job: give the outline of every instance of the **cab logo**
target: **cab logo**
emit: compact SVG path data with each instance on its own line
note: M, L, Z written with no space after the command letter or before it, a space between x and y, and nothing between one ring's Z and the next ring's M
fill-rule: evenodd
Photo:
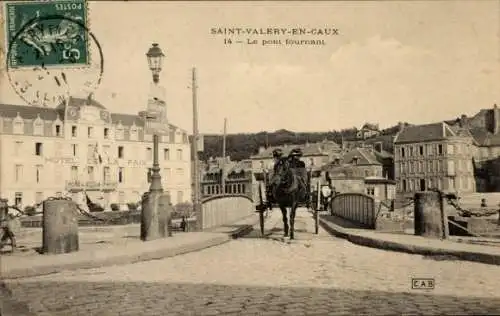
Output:
M411 281L411 288L414 289L420 289L425 290L434 289L435 287L435 279L433 278L412 278Z

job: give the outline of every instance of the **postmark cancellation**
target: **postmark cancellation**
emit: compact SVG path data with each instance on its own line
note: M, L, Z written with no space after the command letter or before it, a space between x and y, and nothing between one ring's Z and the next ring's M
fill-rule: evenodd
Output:
M84 66L90 63L88 28L87 5L84 0L68 0L66 1L9 2L5 4L6 20L6 36L8 51L8 68L41 66L77 65Z

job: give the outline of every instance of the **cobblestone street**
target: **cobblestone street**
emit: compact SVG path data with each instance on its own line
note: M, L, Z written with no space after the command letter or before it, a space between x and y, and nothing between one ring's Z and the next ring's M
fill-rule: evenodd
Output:
M302 209L298 212L296 220L297 239L290 243L282 241L282 225L280 212L274 209L266 229L273 231L272 235L265 239L257 238L256 231L246 237L212 248L166 259L97 269L72 271L34 278L6 281L15 299L30 303L33 310L41 315L92 315L99 316L122 315L335 315L441 314L500 314L500 292L498 282L500 267L470 262L428 259L422 256L391 252L358 246L331 236L322 230L315 236L311 215ZM435 290L411 290L411 278L435 278Z

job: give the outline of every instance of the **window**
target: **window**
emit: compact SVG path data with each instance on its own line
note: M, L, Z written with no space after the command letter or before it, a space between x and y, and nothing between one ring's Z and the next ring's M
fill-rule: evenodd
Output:
M72 137L77 137L77 126L72 126L71 129L71 133Z
M124 147L122 146L118 146L118 158L122 159L123 157L124 159Z
M78 166L71 166L71 171L70 173L71 181L77 181L79 177L78 176Z
M43 135L44 130L44 126L43 121L39 120L36 120L34 124L34 135Z
M95 144L88 144L87 155L87 159L91 160L92 159L95 157L95 150L94 148Z
M123 139L124 137L124 130L122 126L116 128L115 137L118 139Z
M120 167L118 171L118 181L119 183L123 183L124 181L124 172L123 167Z
M35 195L35 203L38 204L42 202L43 200L43 192L36 192Z
M183 193L182 191L178 191L177 194L177 203L182 203L183 201Z
M152 149L149 147L147 147L146 150L146 160L152 160Z
M177 159L179 160L183 160L183 153L182 149L178 149L177 152Z
M103 145L102 148L103 159L106 158L106 159L109 158L110 155L109 154L111 150L110 146L108 145Z
M438 147L438 155L443 155L443 148L442 144L439 144Z
M56 125L55 128L55 132L56 136L61 136L61 125Z
M41 179L41 176L43 165L38 165L35 167L36 171L36 183L40 183Z
M88 127L88 138L92 138L93 136L93 128L92 127Z
M72 150L73 156L77 156L78 152L78 145L76 144L72 144Z
M21 152L23 142L19 141L16 141L15 143L14 150L14 154L15 156L19 156Z
M43 144L39 142L35 143L35 155L38 156L42 156L43 154L42 150L43 148Z
M138 131L137 127L131 127L130 132L130 140L137 140L137 137Z
M367 195L371 195L373 196L375 195L375 191L374 187L370 187L366 188Z
M93 166L89 166L87 167L88 179L90 181L94 181L94 168Z
M14 202L17 207L20 208L22 207L23 193L21 192L15 192L15 200Z
M164 160L170 160L170 153L168 148L165 148L164 151Z
M24 132L24 122L21 120L15 120L13 130L14 134L23 134Z
M405 157L405 149L403 146L401 149L401 157Z
M412 145L409 149L409 155L410 157L414 155L414 149Z
M109 183L110 177L110 168L108 167L104 167L103 170L103 182L105 183Z
M419 146L419 153L422 157L424 154L424 146Z
M103 134L104 132L104 138L107 139L109 138L109 128L104 128Z
M23 165L19 165L19 164L15 166L15 182L20 182L22 178L23 174Z
M402 191L405 192L407 191L407 184L406 180L402 180Z

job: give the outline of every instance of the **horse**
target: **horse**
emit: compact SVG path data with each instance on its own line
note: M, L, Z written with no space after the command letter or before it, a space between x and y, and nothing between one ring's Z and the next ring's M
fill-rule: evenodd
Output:
M299 203L300 202L305 200L307 196L307 186L302 176L298 174L299 168L292 168L288 160L284 159L277 163L270 181L271 193L274 200L279 206L282 213L284 228L284 237L288 237L290 232L290 239L294 239L294 227L296 211ZM290 207L290 225L288 224L287 213L287 207Z

